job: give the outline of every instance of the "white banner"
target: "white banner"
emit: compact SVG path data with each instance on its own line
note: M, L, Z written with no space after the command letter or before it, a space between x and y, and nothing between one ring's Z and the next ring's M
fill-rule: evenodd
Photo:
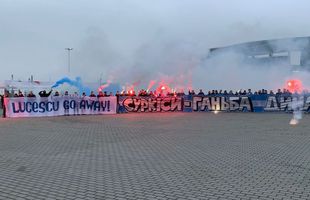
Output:
M49 97L35 97L33 98L29 97L5 98L4 101L6 108L6 117L35 117L48 116L71 115L82 115L105 114L116 114L117 104L117 99L115 96L109 97L99 97L101 98L93 97L87 97L55 96Z

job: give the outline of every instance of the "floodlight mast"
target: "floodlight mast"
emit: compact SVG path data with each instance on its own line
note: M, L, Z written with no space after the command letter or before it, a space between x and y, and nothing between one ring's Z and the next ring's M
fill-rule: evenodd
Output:
M68 74L70 74L70 52L74 49L72 48L66 48L64 49L68 51Z

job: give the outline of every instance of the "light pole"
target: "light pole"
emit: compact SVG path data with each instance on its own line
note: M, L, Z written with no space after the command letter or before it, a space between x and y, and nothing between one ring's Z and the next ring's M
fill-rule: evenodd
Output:
M68 73L70 73L70 51L74 50L72 49L74 48L66 48L64 49L68 51Z

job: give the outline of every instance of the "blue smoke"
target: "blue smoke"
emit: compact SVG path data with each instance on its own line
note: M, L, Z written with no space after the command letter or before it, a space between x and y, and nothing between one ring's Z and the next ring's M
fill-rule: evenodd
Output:
M78 88L79 92L79 94L83 94L81 93L85 92L87 96L88 95L90 94L90 90L89 88L84 86L82 83L82 79L80 77L76 77L76 79L74 80L69 79L68 77L65 77L61 79L56 82L52 87L53 88L57 87L65 83L70 84L68 85L73 86L77 88Z

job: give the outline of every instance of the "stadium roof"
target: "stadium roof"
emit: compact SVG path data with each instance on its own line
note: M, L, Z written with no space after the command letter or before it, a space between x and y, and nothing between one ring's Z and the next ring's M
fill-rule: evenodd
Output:
M309 50L310 53L310 36L306 37L298 37L281 39L267 40L256 41L243 43L239 44L231 45L224 47L211 48L210 53L211 55L226 51L232 51L242 53L246 55L250 55L269 54L280 52L300 51Z

